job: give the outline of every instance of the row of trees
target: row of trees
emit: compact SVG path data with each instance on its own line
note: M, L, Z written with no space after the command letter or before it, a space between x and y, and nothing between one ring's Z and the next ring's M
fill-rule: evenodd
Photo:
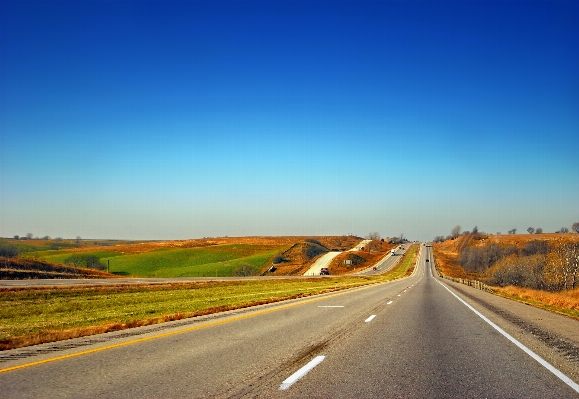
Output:
M446 236L436 236L433 240L433 242L444 242L444 241L458 238L461 234L463 235L470 234L474 234L478 233L478 228L479 227L475 226L472 231L465 231L461 233L462 230L460 224L451 229L450 235ZM579 233L579 222L575 222L571 227L571 231L570 229L564 226L554 233L569 233L570 231L575 233ZM539 227L538 228L530 227L526 229L529 234L543 234L543 229ZM508 234L516 234L517 230L518 229L514 228L510 230L509 229ZM497 235L501 235L501 233L497 231Z
M45 240L49 240L53 239L51 237L47 235L43 237L34 236L32 233L27 233L27 234L23 236L15 235L12 237L16 240L30 240L34 239L38 240L40 239ZM53 240L59 242L63 241L63 237L57 237ZM79 243L82 238L79 236L76 237L76 242Z
M89 268L99 270L106 270L106 265L100 261L98 257L94 255L75 254L68 257L64 259L64 263L72 266L77 267Z
M579 288L579 243L561 243L550 247L548 254L539 254L527 256L508 256L500 261L488 270L489 283L502 286L513 285L521 287L553 291L568 290Z
M485 275L488 284L503 286L512 285L521 287L554 291L567 290L579 288L579 242L560 242L556 241L550 244L545 241L535 240L526 243L520 250L514 245L503 247L496 244L492 244L481 247L463 247L459 256L459 262L466 271L475 272Z

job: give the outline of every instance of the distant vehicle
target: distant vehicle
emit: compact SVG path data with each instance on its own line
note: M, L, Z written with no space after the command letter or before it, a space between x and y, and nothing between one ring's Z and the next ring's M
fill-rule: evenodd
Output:
M329 269L327 268L321 268L320 273L320 275L329 275L330 273L329 274Z
M391 250L391 255L395 255L395 250Z
M426 262L429 262L429 259L426 259Z
M378 269L375 267L373 267L373 270L376 271Z

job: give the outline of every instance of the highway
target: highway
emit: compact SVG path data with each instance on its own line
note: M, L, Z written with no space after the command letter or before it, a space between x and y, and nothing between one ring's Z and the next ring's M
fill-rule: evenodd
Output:
M422 247L415 272L411 277L387 283L204 317L18 350L0 352L0 398L148 398L155 397L178 398L445 398L549 398L579 398L579 322L435 277L425 260L432 259L430 248Z
M381 260L371 267L365 269L351 274L354 275L376 275L383 274L390 270L397 265L406 251L410 246L410 244L405 245L407 246L401 245L395 248L393 255L390 251L386 256L384 256Z

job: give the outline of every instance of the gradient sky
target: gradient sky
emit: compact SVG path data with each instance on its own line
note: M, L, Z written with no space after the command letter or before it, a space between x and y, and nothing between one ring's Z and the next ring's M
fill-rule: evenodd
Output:
M579 1L369 1L264 2L226 1L0 1L0 236L26 235L60 237L148 239L183 239L207 236L368 234L377 230L384 237L404 234L408 239L425 240L448 234L455 225L492 233L538 226L550 233L579 221Z

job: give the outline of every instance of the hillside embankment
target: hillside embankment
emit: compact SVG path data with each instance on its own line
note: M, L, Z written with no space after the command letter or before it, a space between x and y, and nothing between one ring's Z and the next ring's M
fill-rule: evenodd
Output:
M34 279L75 278L116 278L117 276L103 271L86 268L80 268L71 266L54 264L42 261L13 258L0 257L0 279Z
M521 234L499 235L471 234L467 233L455 239L433 244L436 264L440 272L447 276L481 281L491 286L496 294L571 316L579 319L579 234Z

